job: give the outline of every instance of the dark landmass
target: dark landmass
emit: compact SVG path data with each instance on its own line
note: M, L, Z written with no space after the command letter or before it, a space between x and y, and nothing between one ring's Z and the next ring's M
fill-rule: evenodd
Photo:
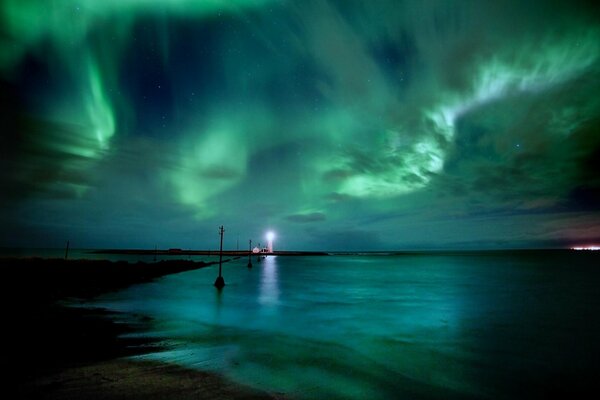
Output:
M134 255L152 255L163 256L167 255L178 256L184 255L187 256L198 256L202 255L209 256L214 256L219 254L219 250L192 250L178 249L158 250L136 249L102 249L90 251L93 254L111 254ZM265 255L288 256L325 256L330 255L330 253L317 251L276 251L270 252L252 253L247 250L223 250L222 254L225 256L246 256L250 255L254 256Z
M11 283L27 285L27 298L44 302L68 298L88 299L107 292L119 290L136 283L148 282L165 275L202 268L215 263L194 262L187 260L173 260L150 263L139 262L135 263L130 263L123 261L114 262L103 260L77 260L25 258L0 259L0 267L5 278L3 290L10 291L14 289Z
M571 253L575 250L562 248L553 248L551 249L457 249L412 250L367 251L283 251L279 250L271 252L251 253L247 250L223 250L223 255L227 256L248 257L248 255L257 256L267 256L271 255L276 256L427 256L438 255L442 256L449 255L475 255L479 256L484 255L513 254L521 256L526 255L532 255L536 256L541 253L562 255ZM175 248L173 249L160 249L156 250L142 249L106 249L90 250L89 254L129 255L160 256L215 256L219 254L219 250L192 250ZM585 253L592 254L595 252L589 251L580 251L579 253L583 254Z
M156 263L136 263L83 260L33 259L0 259L0 269L3 278L1 296L5 306L3 336L5 349L1 358L3 371L17 398L72 399L76 398L99 399L125 398L130 399L185 399L189 398L210 399L228 398L237 399L274 398L270 395L236 385L214 374L187 370L166 364L128 361L124 357L160 350L160 340L153 341L122 335L142 330L149 321L142 316L120 315L106 310L66 306L77 304L101 294L122 289L133 284L147 282L166 275L205 267L213 263L194 262L183 260L164 261Z

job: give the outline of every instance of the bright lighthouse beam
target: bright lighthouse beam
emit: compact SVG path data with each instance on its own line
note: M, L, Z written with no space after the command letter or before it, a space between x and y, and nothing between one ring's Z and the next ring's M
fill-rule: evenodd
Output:
M267 241L268 252L271 253L273 252L273 241L275 237L275 236L274 232L270 231L268 231L266 235Z

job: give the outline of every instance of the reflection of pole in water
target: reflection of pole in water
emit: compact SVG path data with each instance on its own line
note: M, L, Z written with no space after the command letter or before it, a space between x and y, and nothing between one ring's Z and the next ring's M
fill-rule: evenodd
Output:
M225 285L224 279L222 276L222 252L223 238L224 228L222 225L219 230L220 236L220 242L219 263L219 275L216 280L214 284L214 286L218 288L218 289L222 289Z
M219 328L221 320L221 316L223 301L224 291L218 289L215 293L215 297L213 307L213 321L212 328L215 334L222 334L219 332Z
M249 255L247 268L252 268L251 256L252 252L252 241L250 238L249 243Z

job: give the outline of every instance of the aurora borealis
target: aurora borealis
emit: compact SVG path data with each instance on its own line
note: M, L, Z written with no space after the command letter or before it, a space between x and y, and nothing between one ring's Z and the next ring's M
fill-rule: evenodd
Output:
M269 228L277 232L276 247L299 250L384 250L399 249L547 247L600 244L600 12L592 1L548 1L156 0L0 0L0 81L3 101L0 170L0 244L8 246L53 247L70 240L78 247L210 248L218 243L217 226L226 225L226 247L245 247L249 238L260 242Z

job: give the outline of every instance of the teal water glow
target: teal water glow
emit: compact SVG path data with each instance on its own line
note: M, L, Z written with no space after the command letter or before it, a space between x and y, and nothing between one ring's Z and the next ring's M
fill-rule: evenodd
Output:
M267 390L283 392L293 398L344 398L357 399L482 397L487 398L524 398L562 391L568 393L585 384L595 369L599 346L595 340L600 330L598 286L600 275L594 268L599 255L568 252L527 253L489 253L383 256L269 257L248 270L244 258L225 264L223 272L227 285L220 294L212 285L217 271L214 267L173 275L97 299L93 305L153 317L152 329L142 335L164 338L170 346L168 351L144 356L195 368L219 372L233 380Z

